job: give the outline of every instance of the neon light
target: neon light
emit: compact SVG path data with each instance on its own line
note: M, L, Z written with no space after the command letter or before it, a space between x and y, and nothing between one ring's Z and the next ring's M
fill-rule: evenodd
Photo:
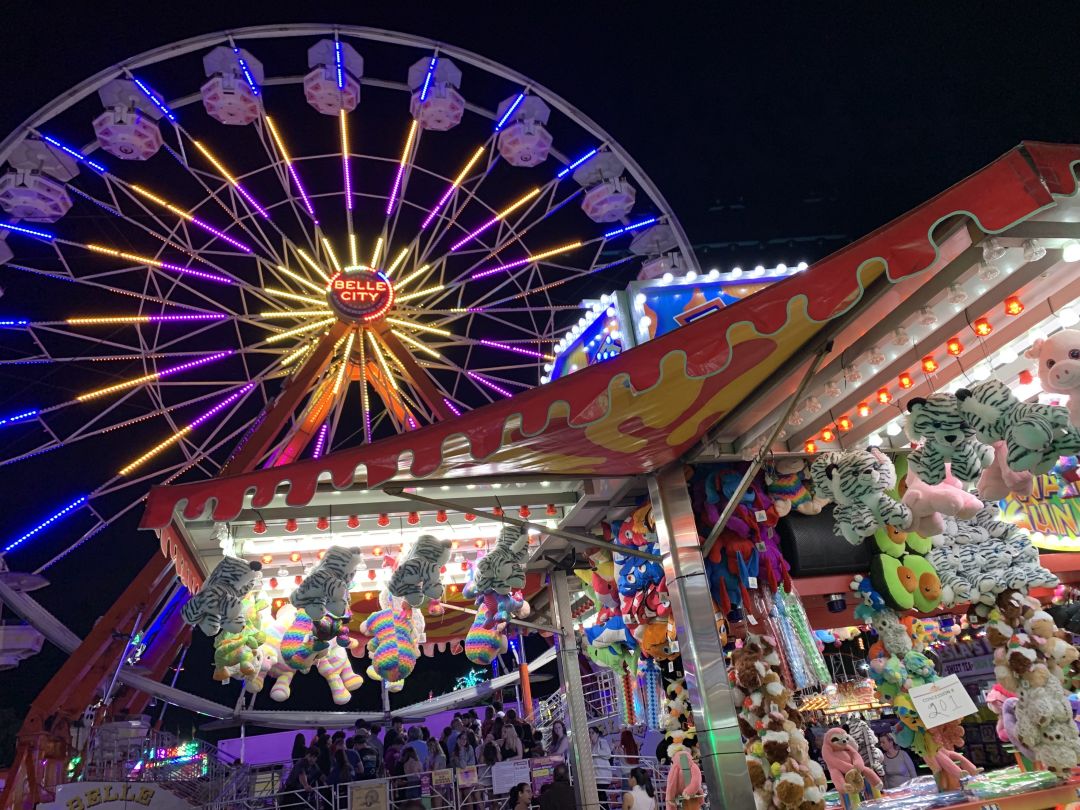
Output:
M422 104L426 99L438 60L437 56L432 56L429 65L427 73L420 94L419 100Z
M362 407L364 418L364 428L365 440L370 444L371 438L371 419L367 386L367 364L365 346L365 342L362 338L359 345L360 359L360 384L362 403Z
M328 318L275 334L266 339L266 343L273 343L287 338L327 326L334 322L337 318Z
M503 116L495 126L495 132L499 132L503 127L516 109L521 104L525 97L525 92L521 92L507 110Z
M414 120L411 124L404 147L388 201L385 213L388 217L392 212L397 199L408 158L418 126L418 121Z
M308 343L302 345L297 349L282 358L280 362L282 367L289 365L301 356L310 350L313 344Z
M233 394L194 420L188 425L192 428L196 428L220 411L250 391L255 387L255 383L249 383Z
M71 147L65 145L48 135L41 135L41 139L73 157L79 161L88 165L95 170L102 173L108 171L104 166L91 159L83 153Z
M447 398L443 396L443 401L450 411L456 416L461 416L461 411Z
M323 293L324 289L309 279L298 274L280 265L276 265L277 270L301 284L318 293Z
M560 171L556 176L557 179L561 179L587 160L598 153L598 149L594 148Z
M3 549L4 553L7 553L46 528L53 523L59 520L87 503L87 496L81 496L47 519L12 542Z
M67 325L98 325L156 323L224 320L230 317L224 313L194 313L190 314L173 314L155 315L83 317L74 317L66 319Z
M472 274L471 279L476 280L501 272L518 268L577 248L583 245L582 241L577 241L533 255L524 258L507 264L497 266Z
M354 267L359 265L358 254L358 241L354 233L350 232L348 237L351 263Z
M386 321L403 327L431 333L441 336L448 337L452 336L452 333L446 330L417 322L411 322L393 318L386 318Z
M184 220L192 223L222 240L227 242L249 254L253 252L251 248L200 219L137 185L133 184L129 187L138 194L164 207Z
M417 349L426 353L440 360L444 359L441 354L412 337L397 329L390 330L397 336Z
M342 47L339 40L335 40L334 44L335 48L335 63L337 79L337 84L339 91L343 91L345 87L345 78L343 66L343 60Z
M321 458L325 445L329 427L329 423L324 423L321 427L317 435L316 442L313 453L313 458L316 459Z
M326 317L334 314L333 311L326 309L320 310L300 310L278 311L268 311L260 312L258 317L265 318L297 318L301 317L318 316Z
M126 476L135 469L145 462L159 454L169 447L179 442L192 431L192 427L188 425L175 432L174 434L138 457L117 472L121 476Z
M251 91L254 96L259 96L260 92L253 76L248 67L247 63L240 53L240 49L233 47L233 51L237 58L240 67L247 83Z
M53 234L27 227L10 223L0 223L0 228L19 233L50 241L56 237Z
M466 371L466 375L477 382L509 398L513 396L512 392L511 392L495 383L494 382L471 371Z
M609 232L604 234L604 238L610 238L614 236L641 228L656 222L657 218L653 217Z
M325 306L325 300L321 300L274 288L263 287L265 293L276 296L290 299L320 307Z
M387 276L391 275L394 271L402 262L406 257L409 251L407 246L400 251L398 255L387 269L386 272ZM421 270L427 269L430 265L426 265Z
M303 185L282 139L269 115L264 114L264 119L292 179L297 189L306 210L316 224L318 223L312 204Z
M175 123L177 119L174 112L167 106L159 95L152 91L150 87L137 77L131 76L132 80L149 99L163 114L169 120Z
M217 283L230 284L235 283L232 279L219 275L158 260L95 244L86 244L85 248L91 251L113 256L160 269L167 270L200 278Z
M348 364L355 338L355 331L350 331L345 347L340 367L333 386L332 393L336 396L339 392L343 383Z
M0 419L0 426L13 424L30 419L38 415L39 410L33 409Z
M377 268L379 259L382 251L384 241L382 236L379 236L375 245L370 263L370 267L373 269Z
M324 236L321 241L325 251L330 259L333 267L339 275L342 271L342 267L339 262L328 238Z
M270 220L270 214L255 199L225 168L209 150L200 142L193 139L192 143L214 167L231 186L266 220Z
M428 288L402 296L397 297L397 302L402 302L420 297L440 291L444 289L446 285L439 285Z
M329 280L329 276L325 270L318 264L301 248L296 248L297 253L303 261L309 265L313 269L324 279Z
M391 386L394 390L398 390L398 386L397 382L392 375L384 355L373 332L367 330L367 335L371 342L372 347L378 363L386 380L390 382Z
M400 289L404 287L412 281L429 270L432 265L428 264L422 266L404 279L397 283L396 287ZM387 274L389 275L389 270Z
M169 376L173 374L200 366L234 354L234 350L224 350L183 364L167 368L160 371L129 380L103 388L91 391L76 397L77 401L82 402Z
M491 219L472 232L468 234L450 247L450 252L455 251L500 221L536 196L540 194L541 189L536 187L506 208L499 212Z
M346 113L343 108L339 113L340 125L340 131L344 188L346 199L346 209L350 212L353 208L349 144L347 126Z
M485 339L478 341L480 344L488 347L500 349L539 359L553 359L549 356L537 351Z
M0 320L0 327L20 327L28 325L30 321L20 319L16 320L12 319L8 319L6 320Z
M436 204L430 211L421 225L421 230L425 229L431 222L439 211L448 200L453 193L461 184L469 172L486 150L482 145L474 153L443 195Z

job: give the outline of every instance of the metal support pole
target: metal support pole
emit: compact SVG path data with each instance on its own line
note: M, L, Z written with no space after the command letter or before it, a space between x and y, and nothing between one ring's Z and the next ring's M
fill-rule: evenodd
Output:
M588 720L578 659L579 652L577 638L572 617L568 576L564 571L552 571L550 575L551 587L551 599L556 623L561 629L557 638L559 676L565 693L568 718L567 728L570 744L570 766L573 774L577 808L601 808L591 751L591 743L588 732Z
M708 784L711 807L754 808L755 801L748 773L731 690L729 683L698 535L682 465L673 465L649 478L649 491L680 648L699 746L701 770Z
M745 493L764 463L772 445L784 427L823 360L832 351L832 342L828 341L820 348L813 358L782 416L773 427L763 445L753 459L735 491L730 497L723 511L702 546L702 554L707 555L726 526Z
M532 726L535 721L530 676L528 664L524 649L524 638L519 631L518 638L519 664L519 675L522 705L525 721Z

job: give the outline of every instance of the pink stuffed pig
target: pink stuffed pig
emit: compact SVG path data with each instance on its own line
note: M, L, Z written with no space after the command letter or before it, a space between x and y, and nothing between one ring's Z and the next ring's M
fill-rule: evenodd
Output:
M1067 329L1058 332L1047 339L1036 339L1025 356L1038 361L1038 375L1044 391L1070 396L1067 405L1072 426L1080 426L1080 331Z

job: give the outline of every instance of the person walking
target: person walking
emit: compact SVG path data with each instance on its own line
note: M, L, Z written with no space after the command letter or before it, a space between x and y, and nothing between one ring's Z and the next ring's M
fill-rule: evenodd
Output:
M655 788L647 772L642 767L632 767L629 776L629 784L631 789L622 795L622 810L656 810Z

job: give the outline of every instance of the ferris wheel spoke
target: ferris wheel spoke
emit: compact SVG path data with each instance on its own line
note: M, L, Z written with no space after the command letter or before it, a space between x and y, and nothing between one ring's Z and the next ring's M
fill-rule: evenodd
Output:
M261 121L270 137L276 150L277 159L274 159L274 164L285 193L297 215L298 222L303 229L307 223L300 215L295 204L295 198L291 192L294 187L310 220L317 227L319 223L313 204L301 180L299 172L288 150L281 132L269 114L264 111ZM262 140L268 154L273 159L274 155L264 136ZM283 171L279 168L277 162L278 158L284 167Z

